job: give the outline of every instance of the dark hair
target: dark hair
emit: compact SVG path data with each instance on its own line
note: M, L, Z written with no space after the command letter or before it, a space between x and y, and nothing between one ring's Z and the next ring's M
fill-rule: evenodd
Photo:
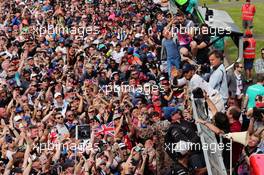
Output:
M260 83L258 82L264 82L264 76L262 75L260 75L256 77L256 82Z
M30 124L29 129L37 129L39 127L35 125L31 125Z
M200 23L200 28L205 27L209 28L209 27L206 23L202 23L201 25Z
M185 16L184 15L184 13L180 11L178 12L177 12L176 16L179 17Z
M208 55L208 58L213 55L215 55L215 57L221 60L223 60L223 55L220 51L216 50L212 50Z
M214 116L215 120L215 123L216 127L217 127L222 130L226 133L228 133L230 131L230 127L229 124L228 119L225 113L219 112L217 112Z
M234 69L238 68L240 63L239 62L235 62L234 65Z
M239 120L241 114L240 110L235 107L232 107L229 112L230 112L231 116L232 114L233 119L238 120Z
M263 49L262 47L261 52L264 51L264 47Z

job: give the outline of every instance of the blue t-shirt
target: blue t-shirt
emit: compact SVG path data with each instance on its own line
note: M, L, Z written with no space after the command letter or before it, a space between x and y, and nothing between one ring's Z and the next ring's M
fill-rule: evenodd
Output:
M179 58L180 56L178 49L178 47L176 43L172 40L168 40L167 39L163 40L163 43L162 43L166 50L167 58Z

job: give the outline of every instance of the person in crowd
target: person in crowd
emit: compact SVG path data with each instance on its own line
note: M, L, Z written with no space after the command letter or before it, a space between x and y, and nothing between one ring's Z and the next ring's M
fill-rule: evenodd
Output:
M263 96L264 94L264 89L263 85L264 81L264 77L262 76L260 76L256 78L256 84L252 85L248 87L246 93L246 97L244 101L243 108L243 109L247 109L248 110L252 109L256 106L256 102L255 100L258 95L259 95Z
M194 29L194 24L192 20L186 19L184 13L178 12L176 15L176 24L175 29L177 33L177 36L178 42L180 46L179 48L182 58L187 57L187 56L194 57L196 56L196 52L195 48L197 44L193 41Z
M227 78L225 68L222 62L223 60L223 56L220 52L216 51L213 51L209 53L209 57L210 63L212 67L211 74L209 79L209 83L212 88L218 90L220 94L221 94L224 101L226 104L228 97L228 93Z
M181 58L178 50L178 46L176 42L173 40L171 31L169 29L165 29L163 33L164 37L163 41L162 42L163 52L167 53L166 54L167 62L167 69L170 79L171 77L171 70L172 72L173 68L175 69L179 69L180 67L181 62Z
M109 174L164 175L185 173L206 174L206 169L201 150L186 150L174 156L165 150L166 141L173 141L183 143L201 143L196 127L194 107L191 102L191 93L201 86L202 93L195 93L195 104L199 103L198 97L206 97L198 107L215 104L206 117L213 119L220 129L226 132L239 130L238 114L241 110L243 115L257 112L252 110L234 109L235 99L229 98L226 115L219 115L214 118L215 111L224 111L225 85L220 86L216 83L221 81L219 70L224 70L217 53L210 55L213 68L209 83L202 78L201 67L195 63L195 58L209 63L208 52L212 48L205 30L207 26L203 23L201 35L183 32L184 37L176 39L173 29L181 27L189 28L200 25L195 18L194 12L197 4L197 0L177 1L184 10L174 15L168 12L169 5L174 5L169 0L155 1L140 0L124 1L97 0L80 1L74 0L67 2L61 0L25 1L5 0L0 2L0 152L0 175L21 174L84 175ZM263 104L262 91L255 91L263 84L261 79L257 85L248 88L247 93L250 107L253 99L259 109ZM264 124L251 116L249 126L243 121L244 130L253 131ZM199 112L207 110L201 108Z
M251 0L246 0L246 3L242 5L242 10L241 8L242 14L242 26L244 30L248 29L252 29L253 27L253 22L256 11L256 9L255 5L251 3Z
M241 107L242 97L243 99L244 87L244 83L245 81L242 74L243 72L243 64L241 63L236 62L235 64L234 62L234 70L231 70L227 72L227 81L229 93L229 96L237 99Z
M210 42L210 34L208 25L203 23L204 24L201 24L198 33L196 30L196 34L193 38L196 43L196 47L194 49L194 58L196 59L197 63L202 65L205 64L209 64L209 54L208 56L209 50L208 46Z
M207 96L205 96L205 100L206 98L208 102L208 108L211 109L214 121L213 123L207 120L200 118L203 116L199 116L198 120L197 118L196 120L197 122L202 124L207 127L215 133L218 140L218 142L220 142L220 138L219 136L225 133L234 132L240 132L241 130L241 124L239 120L241 113L239 108L235 106L231 106L227 109L226 113L218 112L217 111L214 104L209 102ZM230 148L229 148L231 145L228 145L229 141L228 139L224 138L223 137L224 149L222 155L223 155L224 163L227 169L229 169L230 161ZM233 158L232 161L232 165L234 165L237 161L241 153L242 147L243 146L237 143L232 143L232 148L233 148L232 154Z
M196 126L195 128L194 123L192 123L183 119L182 112L178 109L171 113L171 117L169 119L171 122L170 128L168 130L167 134L165 138L166 143L170 147L165 149L171 158L178 163L174 170L177 172L182 172L186 171L193 172L192 174L203 174L206 172L205 167L205 163L203 155L201 151L202 150L196 150L197 147L193 147L189 146L183 147L184 143L186 143L186 145L190 144L199 144L200 140L198 136L195 131L196 131ZM180 144L174 148L173 148L172 144ZM184 148L186 149L181 149Z
M254 66L255 70L255 71L258 77L260 74L260 76L264 74L264 48L262 48L261 51L261 58L255 60Z
M243 49L244 67L245 69L247 82L252 82L252 72L254 60L256 57L256 41L253 37L253 35L251 31L250 30L246 30L244 39L243 43L244 45Z
M213 47L214 49L220 51L224 56L224 52L226 44L226 40L228 39L227 37L215 36L211 36L210 39L211 37L211 41L209 42L214 42L213 45Z
M254 154L257 150L258 147L257 147L260 141L260 135L256 134L252 134L249 138L247 145L244 147L242 153L238 162L236 165L235 170L239 175L246 174L250 175L250 164L249 159L250 155Z
M185 80L189 81L188 84L189 93L194 92L192 91L198 88L198 87L202 89L208 95L210 99L215 105L218 111L224 111L224 102L223 98L219 92L215 89L213 89L209 83L205 81L202 77L195 73L196 68L195 67L195 66L188 64L187 64L183 66L182 72L185 79ZM181 83L183 82L178 82Z

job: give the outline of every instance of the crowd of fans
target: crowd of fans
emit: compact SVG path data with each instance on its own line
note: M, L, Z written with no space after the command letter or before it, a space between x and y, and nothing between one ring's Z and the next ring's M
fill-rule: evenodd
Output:
M257 84L245 84L243 80L243 63L235 63L233 71L226 72L223 63L224 39L210 46L210 42L216 38L211 37L206 24L199 25L191 17L197 2L192 0L193 6L188 6L188 11L179 11L173 15L168 9L168 1L161 1L133 0L125 1L97 0L77 1L48 0L30 1L0 1L0 67L0 129L1 133L0 146L0 174L29 175L33 174L52 175L86 175L91 174L109 175L156 174L160 175L173 174L206 174L206 167L202 150L184 150L172 151L164 147L176 143L181 142L201 143L192 114L191 97L204 98L209 110L203 111L212 118L205 118L196 121L208 127L218 135L230 132L249 130L251 135L248 146L233 145L234 168L238 172L249 172L247 161L241 155L249 156L248 152L264 152L263 146L255 150L256 146L262 143L263 130L258 130L263 126L264 88L263 70L264 50L258 64ZM84 132L84 137L88 134L89 140L77 138L78 132L77 127L88 125L91 131ZM181 32L181 27L192 28L196 26L200 32ZM225 165L229 169L228 149L223 154Z

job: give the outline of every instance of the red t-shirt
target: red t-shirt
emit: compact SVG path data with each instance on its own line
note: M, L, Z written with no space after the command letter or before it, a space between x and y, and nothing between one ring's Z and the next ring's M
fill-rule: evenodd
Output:
M232 147L232 154L233 158L232 161L234 165L239 159L240 155L242 151L243 145L239 143L233 142ZM230 124L230 132L241 132L241 123L238 121L233 122L235 123Z

